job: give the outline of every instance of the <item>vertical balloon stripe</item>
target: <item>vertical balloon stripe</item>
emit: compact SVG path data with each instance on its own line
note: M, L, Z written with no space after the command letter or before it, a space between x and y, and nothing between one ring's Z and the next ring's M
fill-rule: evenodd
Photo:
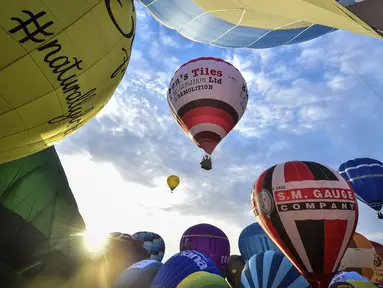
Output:
M339 181L338 177L329 169L326 167L318 163L312 162L307 162L303 161L304 164L307 165L313 175L315 180L326 180Z
M271 214L269 219L266 223L267 229L271 232L274 239L280 239L282 240L277 242L282 243L281 247L285 246L284 253L295 259L300 267L305 267L302 260L300 256L297 252L289 236L286 231L284 226L280 218L279 212L274 209ZM272 183L273 173L276 165L267 171L262 182L262 189L258 190L266 189L268 191L273 191ZM293 174L291 175L287 175L287 177L293 177L297 176ZM292 179L297 179L295 178L289 178ZM270 220L270 224L268 223ZM286 172L286 166L285 169ZM285 176L286 178L286 173Z
M261 257L255 257L253 262L255 266L256 272L257 273L253 273L253 275L256 274L257 276L259 287L263 287L264 280L263 282L264 276L264 258L263 256Z
M285 274L283 270L284 270L284 266L280 263L285 260L289 260L280 254L274 253L272 253L271 258L269 255L269 257L272 261L271 265L270 263L270 268L265 267L264 269L266 270L270 269L267 281L267 286L264 288L268 288L277 287L281 283L283 278ZM268 251L264 254L269 253L270 255L270 251ZM280 266L282 266L281 268L280 270Z
M297 161L292 161L284 164L284 168L285 182L290 182L308 180L315 180L309 168L301 162Z
M330 273L334 272L334 266L338 257L339 253L341 253L337 247L341 247L344 240L344 235L346 234L347 224L347 220L324 220L324 232L328 239L325 243L324 260L324 270L326 273Z
M300 237L304 246L313 271L323 271L324 263L324 255L325 235L324 220L306 220L302 221L296 221L297 228L299 232Z

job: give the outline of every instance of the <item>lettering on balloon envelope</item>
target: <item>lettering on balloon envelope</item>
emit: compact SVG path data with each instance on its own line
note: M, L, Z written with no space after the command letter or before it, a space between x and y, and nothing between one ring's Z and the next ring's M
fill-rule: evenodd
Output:
M67 47L70 42L60 35L58 28L62 29L55 19L49 11L30 11L25 9L10 19L14 22L14 27L8 31L21 45L35 45L37 53L34 57L43 62L45 67L40 67L40 69L48 69L53 76L56 83L51 83L55 86L58 85L65 100L67 107L63 107L62 115L57 116L48 121L48 124L56 124L62 122L67 123L62 133L65 135L69 134L81 127L89 113L96 112L95 105L88 103L100 93L95 87L82 88L84 82L79 81L79 77L87 71L84 68L85 63L77 54L75 49ZM105 0L104 3L106 11L115 27L123 37L129 39L125 42L129 45L130 54L135 34L135 25L133 16L135 12L134 4L133 0ZM121 64L115 70L110 72L110 80L120 74L123 76L126 70L130 56L125 48L121 48ZM131 20L131 25L127 28L122 26L123 21L122 17L126 15L126 11L122 13L116 9L132 9ZM67 51L75 53L69 55Z

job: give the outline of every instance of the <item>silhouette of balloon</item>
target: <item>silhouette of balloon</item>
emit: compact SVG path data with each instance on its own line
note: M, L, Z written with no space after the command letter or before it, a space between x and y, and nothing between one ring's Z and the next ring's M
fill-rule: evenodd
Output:
M115 288L133 288L137 287L144 288L149 288L152 281L158 271L163 265L161 262L154 260L143 260L136 263L131 266L122 272L118 277L115 282Z
M226 277L232 288L240 288L241 282L241 274L243 269L245 265L245 262L243 258L239 255L230 255L227 267Z

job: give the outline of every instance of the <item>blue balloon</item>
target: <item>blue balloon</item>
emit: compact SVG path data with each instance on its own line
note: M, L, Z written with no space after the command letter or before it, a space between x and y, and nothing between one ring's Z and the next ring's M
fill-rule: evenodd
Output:
M280 252L278 248L274 243L268 236L257 222L251 224L244 228L239 237L238 244L241 255L244 260L247 261L254 255L262 252L270 250Z
M115 282L115 288L137 288L135 287L149 288L153 279L159 270L163 265L161 262L154 260L143 260L136 263L131 266L122 272L118 277Z
M357 159L347 161L339 166L338 172L344 177L354 190L358 199L377 211L379 218L383 217L380 211L383 204L383 163L377 160L368 158L355 158Z
M335 28L307 23L307 26L299 28L281 27L274 30L237 25L226 21L208 13L192 0L159 0L155 1L151 0L139 0L154 17L161 23L169 28L176 30L184 36L194 41L205 43L210 43L216 46L234 48L246 47L256 49L268 48L282 45L295 44L307 41L337 30Z
M141 241L144 247L150 255L150 259L161 261L163 260L165 249L165 243L163 239L160 235L157 234L152 232L142 231L143 232L138 232L132 235L134 239Z
M241 288L267 287L270 288L301 288L310 287L309 283L305 279L289 260L281 253L273 251L266 251L253 256L250 259L246 264L241 275Z
M176 254L166 261L153 280L150 288L174 288L185 278L192 273L202 271L215 274L220 275L220 272L216 265L210 258L203 254L197 251L191 250L186 250Z

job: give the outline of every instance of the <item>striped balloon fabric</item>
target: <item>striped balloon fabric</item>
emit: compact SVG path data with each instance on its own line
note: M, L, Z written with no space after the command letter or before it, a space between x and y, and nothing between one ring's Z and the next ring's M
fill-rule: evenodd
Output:
M301 288L310 287L309 283L305 279L287 258L281 253L273 251L266 251L253 256L250 259L246 264L242 272L241 279L241 288Z
M175 73L170 83L167 98L170 110L174 118L181 127L193 140L196 144L208 154L211 154L219 143L235 126L241 118L246 108L248 100L248 96L247 85L241 73L231 64L221 59L210 57L204 57L192 60L182 65Z

